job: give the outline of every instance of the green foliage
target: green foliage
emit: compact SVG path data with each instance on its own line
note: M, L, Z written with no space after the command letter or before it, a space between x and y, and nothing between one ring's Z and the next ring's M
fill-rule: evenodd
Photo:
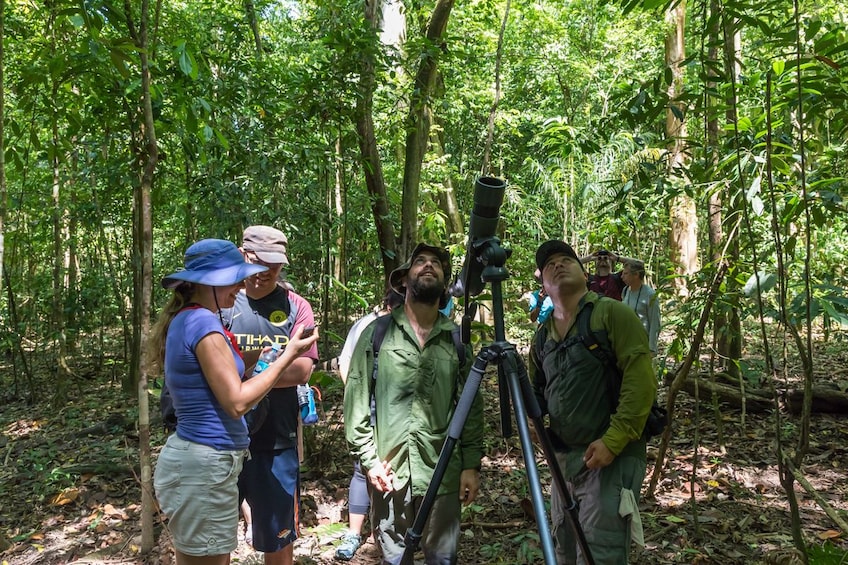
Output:
M820 545L814 544L808 545L807 550L810 565L843 565L848 562L848 551L829 542Z
M544 558L541 550L539 537L537 532L528 531L516 534L509 539L512 543L518 546L517 558L519 563L537 563Z
M706 234L708 198L721 195L726 238L732 233L740 245L720 307L740 306L745 317L758 313L745 282L755 271L785 278L785 284L762 287L767 314L776 318L783 303L792 323L801 326L808 314L829 324L847 323L844 282L848 260L845 133L848 128L848 87L843 76L848 54L848 35L840 6L828 2L805 6L797 31L784 2L723 2L721 14L709 14L705 5L689 4L684 86L673 106L668 94L673 72L664 62L665 2L512 2L503 37L489 172L509 180L499 235L513 249L505 291L508 335L523 342L533 333L519 296L533 287L533 251L540 240L561 236L587 253L599 245L646 260L660 292L672 286L668 239L669 203L682 194L692 197L701 213L699 231ZM179 267L183 250L199 237L239 238L244 225L270 222L290 236L290 280L314 305L326 336L344 336L348 323L381 299L383 282L370 196L364 185L356 118L363 55L374 57L376 81L372 114L389 195L389 217L398 227L408 106L418 62L436 49L421 36L432 4L406 5L407 42L399 47L384 45L363 19L361 1L258 3L259 46L240 4L192 0L162 4L149 52L154 116L160 155L152 193L154 280ZM5 128L8 206L4 226L4 270L10 281L0 301L4 324L26 343L41 343L66 335L90 348L102 348L104 328L124 334L111 342L126 347L134 317L125 300L133 295L134 187L139 183L138 148L141 137L139 54L128 25L139 16L110 1L54 3L50 17L18 5L7 8ZM461 213L471 210L474 178L479 175L492 111L499 36L506 2L479 0L453 7L440 61L433 130L444 138L445 155L428 152L423 161L419 224L422 239L444 240L448 227L438 200L449 179ZM687 166L671 170L664 121L669 110L687 123ZM725 22L743 38L738 75L722 59L723 36L709 36L710 28ZM666 303L663 311L668 326L692 328L700 304ZM705 272L688 282L703 289L712 270L705 234L698 240ZM65 290L59 305L68 327L53 328L55 287ZM675 359L685 352L691 333L682 330L668 350ZM454 238L455 256L464 256L463 235ZM719 137L711 140L706 126L715 119ZM168 294L156 286L154 310ZM70 278L70 260L79 274Z

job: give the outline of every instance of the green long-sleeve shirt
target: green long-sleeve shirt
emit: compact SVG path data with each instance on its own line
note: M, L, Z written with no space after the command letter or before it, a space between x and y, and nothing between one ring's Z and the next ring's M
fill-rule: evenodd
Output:
M439 317L423 348L420 346L403 308L391 312L392 319L379 350L378 376L372 380L373 363L372 338L376 321L364 330L354 350L345 390L344 408L346 437L353 455L366 471L382 460L390 461L395 477L395 489L411 482L413 496L425 494L447 435L450 422L470 368L471 354L469 347L465 359L459 360L451 334L455 325L443 315ZM483 403L478 391L438 492L439 495L458 492L460 472L464 469L478 468L482 457L483 423ZM371 423L371 392L373 386L376 408L376 423Z
M656 378L653 371L647 336L634 312L623 303L610 299L599 300L598 295L590 290L580 302L578 312L592 301L593 310L589 325L593 332L603 331L623 376L616 413L611 414L610 390L603 366L585 347L578 343L569 347L559 347L567 338L578 333L576 322L570 329L567 336L558 336L552 318L544 325L547 336L544 361L540 364L535 348L531 355L530 374L537 397L544 410L550 414L551 428L565 444L575 448L582 448L600 437L604 443L617 456L632 442L640 440L645 423L656 394Z

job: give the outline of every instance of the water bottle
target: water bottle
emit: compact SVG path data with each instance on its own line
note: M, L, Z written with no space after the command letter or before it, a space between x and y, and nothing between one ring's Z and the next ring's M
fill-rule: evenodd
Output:
M256 376L266 369L272 362L276 360L280 352L280 343L273 343L271 350L262 353L256 363L253 371L252 376Z
M307 384L297 385L297 394L301 417L302 421L304 425L310 425L316 423L318 420L318 416L315 404L314 393L312 387Z

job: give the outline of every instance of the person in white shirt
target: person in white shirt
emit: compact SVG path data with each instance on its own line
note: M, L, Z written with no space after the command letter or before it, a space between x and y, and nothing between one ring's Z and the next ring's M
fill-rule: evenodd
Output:
M660 327L660 311L658 298L654 289L645 284L645 267L643 262L632 260L624 263L621 276L627 286L622 293L622 301L635 311L648 335L650 350L654 356L657 352L657 346Z
M354 472L350 482L348 502L349 514L349 527L335 553L337 559L348 561L352 559L362 543L362 530L370 505L370 501L367 489L367 481L357 460L354 464ZM380 316L390 313L392 309L403 304L403 297L395 291L390 289L386 294L380 308L358 320L351 326L338 359L339 372L343 382L346 382L352 356L360 335L366 327Z

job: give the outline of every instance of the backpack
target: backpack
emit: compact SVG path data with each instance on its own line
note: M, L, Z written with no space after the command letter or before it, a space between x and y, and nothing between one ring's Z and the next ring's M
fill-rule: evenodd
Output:
M623 376L618 366L614 351L597 339L596 332L591 331L590 324L594 303L588 301L579 313L576 321L578 333L574 336L567 338L560 347L568 348L579 342L603 364L606 376L610 399L610 413L614 414L617 409ZM662 434L669 422L667 410L659 405L655 399L648 416L642 435L647 439ZM547 339L547 330L545 326L541 326L538 331L534 343L534 351L541 367L544 357L544 345ZM611 300L605 297L599 297L599 300Z
M375 327L371 340L373 356L372 380L370 405L371 411L371 425L374 426L376 422L376 415L375 382L377 378L379 350L393 318L390 314L378 317L374 323ZM459 361L461 367L466 357L466 352L465 345L461 339L461 328L457 326L452 329L451 334Z

